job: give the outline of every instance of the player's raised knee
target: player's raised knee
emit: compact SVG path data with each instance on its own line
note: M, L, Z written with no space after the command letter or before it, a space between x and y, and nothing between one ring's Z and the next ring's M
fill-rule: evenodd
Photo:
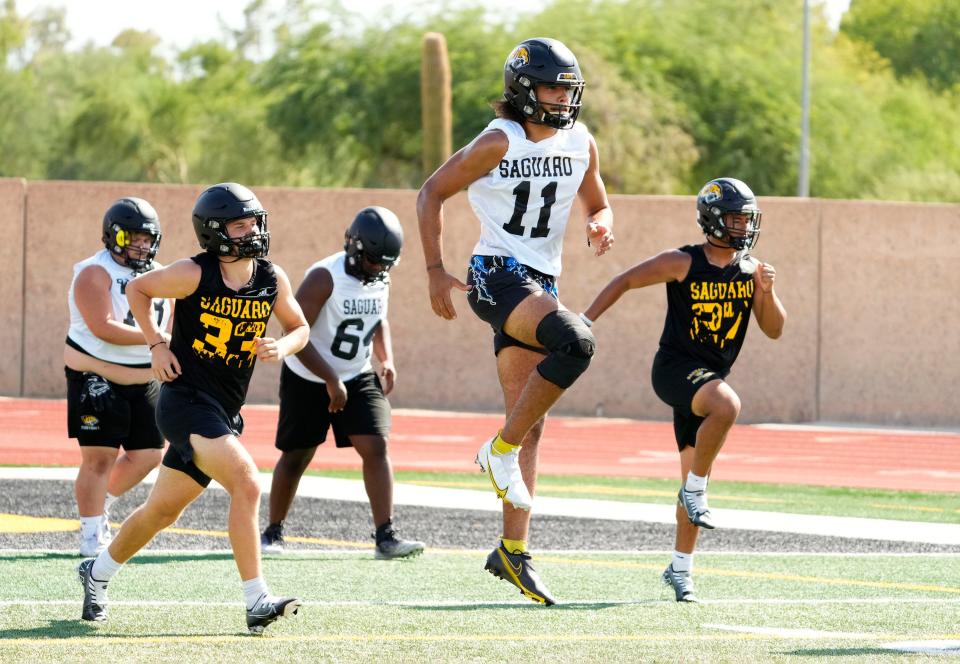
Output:
M588 367L595 350L595 339L591 331L576 314L566 310L557 310L544 317L539 324L536 331L537 340L549 351L547 356L538 366L538 371L543 378L564 389L569 388Z

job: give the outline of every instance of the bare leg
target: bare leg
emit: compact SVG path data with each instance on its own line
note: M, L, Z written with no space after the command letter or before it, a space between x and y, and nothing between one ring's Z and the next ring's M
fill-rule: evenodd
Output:
M157 449L128 450L116 460L109 479L108 492L114 496L120 496L141 482L147 474L160 464L163 450Z
M287 518L298 488L299 482L317 450L317 446L300 450L284 451L278 461L274 470L269 499L269 520L271 524L279 523Z
M194 459L197 467L224 487L230 496L230 507L228 521L228 530L236 564L242 581L247 581L261 576L260 538L258 521L260 490L257 478L257 469L251 456L235 436L229 435L214 439L208 439L192 434L189 440L194 450Z
M691 523L683 506L678 504L676 511L677 525L675 543L675 550L684 553L693 554L700 529L699 527ZM680 451L681 473L681 481L684 482L693 463L695 448L687 446Z
M371 435L356 435L349 438L362 460L363 474L365 487L370 503L375 527L379 527L391 519L393 508L393 476L391 464L387 449L387 441L383 436Z
M174 523L185 508L203 492L204 488L186 474L161 465L158 478L146 502L134 511L124 522L108 549L111 558L118 563L124 563L151 541L156 534Z
M694 474L703 477L709 476L714 461L725 441L727 435L738 417L740 410L740 399L730 386L722 380L713 380L699 389L692 400L691 409L695 415L705 418L697 431L697 442L691 468Z
M102 515L109 478L119 452L117 448L101 446L81 446L81 463L75 484L75 493L80 517L90 517Z
M508 406L508 416L501 435L506 442L516 445L523 441L532 427L547 414L550 408L562 395L565 390L541 377L535 367L544 357L535 353L530 353L538 358L527 373L521 389L513 401L512 407ZM542 347L536 336L537 327L544 317L558 309L559 304L554 298L545 292L529 295L513 310L504 325L503 331L513 338L533 347Z

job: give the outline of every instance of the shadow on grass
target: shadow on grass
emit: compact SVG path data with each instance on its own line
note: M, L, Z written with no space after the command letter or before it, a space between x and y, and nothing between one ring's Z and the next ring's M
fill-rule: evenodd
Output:
M3 629L1 641L23 639L37 639L41 638L56 639L67 639L95 635L98 627L90 621L74 620L49 620L46 625L22 629Z
M494 602L480 602L469 604L464 603L453 605L446 604L428 605L404 606L404 609L414 611L466 611L498 609L513 609L541 611L582 610L594 610L621 607L627 605L634 605L657 604L661 602L655 600L633 600L635 601L612 602L570 601L564 601L548 607L536 603Z
M829 648L807 649L800 649L789 651L783 651L781 654L789 656L822 658L820 657L842 657L865 656L873 656L907 655L908 653L889 649L862 647L860 648Z

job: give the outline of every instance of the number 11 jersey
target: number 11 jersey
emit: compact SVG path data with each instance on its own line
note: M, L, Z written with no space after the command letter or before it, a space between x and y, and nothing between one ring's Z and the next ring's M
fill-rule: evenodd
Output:
M522 263L548 275L559 276L564 233L573 203L589 164L590 133L579 121L570 130L558 130L552 137L536 142L528 140L522 126L515 121L497 118L488 124L487 130L500 130L508 137L509 147L499 165L468 187L468 200L481 225L480 239L472 252L477 255L512 256Z
M317 268L325 268L331 275L333 282L333 290L310 329L310 342L322 357L335 371L340 379L345 382L361 374L372 370L371 355L371 346L373 335L387 315L389 291L389 283L381 280L365 285L362 280L347 274L345 267L345 252L339 252L317 262L307 269L306 274ZM321 383L325 382L313 373L295 356L288 356L284 360L289 369L304 379Z

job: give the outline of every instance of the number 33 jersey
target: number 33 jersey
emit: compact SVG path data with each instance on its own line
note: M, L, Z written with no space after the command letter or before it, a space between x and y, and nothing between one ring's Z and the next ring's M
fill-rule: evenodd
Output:
M169 385L180 388L196 388L215 398L230 415L237 413L244 402L256 359L255 338L264 337L277 295L277 278L271 262L261 258L254 259L254 272L249 282L238 290L231 289L223 281L218 257L210 253L200 253L191 259L201 267L201 277L196 290L185 298L176 300L170 349L181 364L182 374Z
M498 118L488 123L487 130L500 130L508 137L509 148L498 166L471 184L468 189L469 202L481 225L480 239L474 249L473 254L512 256L520 262L548 275L560 276L563 238L573 202L589 165L590 133L579 121L570 130L559 130L551 137L538 142L528 141L522 126L514 121Z
M389 291L389 283L378 281L367 284L345 272L345 252L340 252L314 263L305 273L324 267L331 275L333 282L333 290L310 329L310 341L323 359L334 369L340 379L345 382L362 373L372 371L371 356L371 343L375 332L387 315ZM291 370L304 379L320 383L325 382L313 373L295 356L288 356L284 361Z

